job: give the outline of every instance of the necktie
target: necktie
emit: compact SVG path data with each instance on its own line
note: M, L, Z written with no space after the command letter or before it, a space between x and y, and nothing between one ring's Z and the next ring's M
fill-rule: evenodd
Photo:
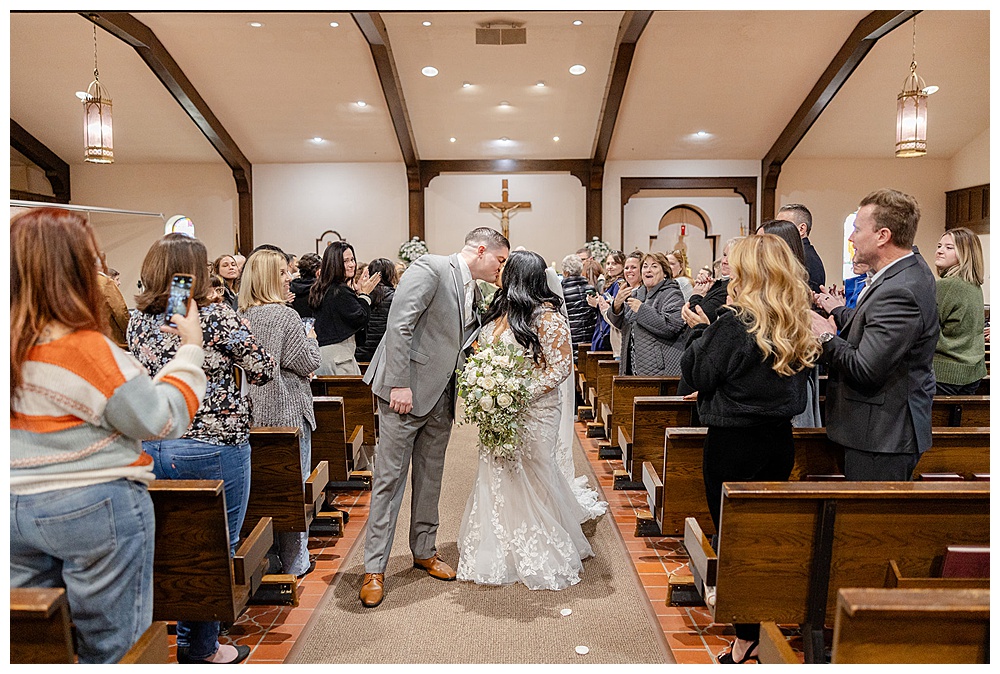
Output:
M865 279L863 283L863 287L858 296L856 304L859 303L871 285L872 281L872 275L868 274Z

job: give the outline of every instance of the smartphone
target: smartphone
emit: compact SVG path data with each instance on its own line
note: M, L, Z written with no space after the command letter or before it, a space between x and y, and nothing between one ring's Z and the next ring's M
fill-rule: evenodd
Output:
M171 284L170 291L165 312L166 321L171 327L176 325L169 319L175 314L186 316L188 307L188 303L193 285L193 276L186 274L175 274L172 279Z
M596 289L592 288L588 288L586 293L590 296L595 296L598 294L597 293Z
M315 321L315 317L307 317L301 319L303 323L305 331L307 335L314 327Z

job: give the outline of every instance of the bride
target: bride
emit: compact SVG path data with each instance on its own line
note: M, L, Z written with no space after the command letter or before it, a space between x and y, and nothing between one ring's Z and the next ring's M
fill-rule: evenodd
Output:
M477 478L467 503L458 538L460 556L457 578L495 586L520 581L530 589L561 589L579 583L583 560L594 553L579 524L593 516L580 502L558 466L560 423L560 383L568 377L573 365L568 321L559 311L562 301L546 284L546 263L540 255L527 251L513 251L504 266L502 284L486 315L479 339L484 344L503 342L521 347L534 362L534 375L529 386L533 398L524 413L518 456L513 462L496 458L480 444Z

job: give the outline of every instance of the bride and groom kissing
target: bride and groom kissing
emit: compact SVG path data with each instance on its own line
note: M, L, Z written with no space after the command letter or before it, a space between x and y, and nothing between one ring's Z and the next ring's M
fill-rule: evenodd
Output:
M568 321L560 310L563 301L548 285L544 258L527 250L510 253L508 240L493 228L480 227L467 234L462 250L450 256L422 255L406 271L399 282L389 314L386 332L364 377L378 400L380 424L364 553L365 572L359 598L365 607L379 606L385 595L385 573L408 475L412 464L409 545L417 568L442 581L464 580L493 585L522 582L531 589L560 589L579 582L582 560L594 554L579 524L607 508L592 491L574 483L570 439L560 432L561 404L573 365ZM437 555L438 507L445 457L456 409L455 373L463 366L468 351L477 339L482 343L504 342L522 347L533 365L532 398L523 420L518 457L514 466L496 460L481 446L477 478L459 531L459 560L457 572ZM477 279L501 285L485 315L478 315L480 296Z

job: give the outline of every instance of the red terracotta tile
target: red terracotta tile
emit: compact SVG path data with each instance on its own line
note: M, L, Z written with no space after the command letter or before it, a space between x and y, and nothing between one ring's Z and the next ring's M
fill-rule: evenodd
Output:
M278 660L283 662L289 653L293 644L291 643L259 643L253 651L250 657L266 660Z
M668 583L668 575L665 573L643 573L639 575L641 583L646 587L666 587Z
M689 649L700 648L704 649L704 644L700 635L688 632L669 632L664 635L671 650L680 649Z
M304 625L282 625L278 626L274 626L262 639L261 643L273 643L294 642L302 633Z
M664 632L691 632L692 630L688 620L684 616L676 615L663 615L657 617L659 623Z
M650 587L646 586L644 589L651 602L661 602L665 601L667 594L667 586L657 587Z
M636 569L639 574L649 573L662 573L664 569L661 563L657 561L658 562L640 562L636 563Z
M701 650L673 650L674 657L677 664L715 664L716 660L713 656L703 649Z

